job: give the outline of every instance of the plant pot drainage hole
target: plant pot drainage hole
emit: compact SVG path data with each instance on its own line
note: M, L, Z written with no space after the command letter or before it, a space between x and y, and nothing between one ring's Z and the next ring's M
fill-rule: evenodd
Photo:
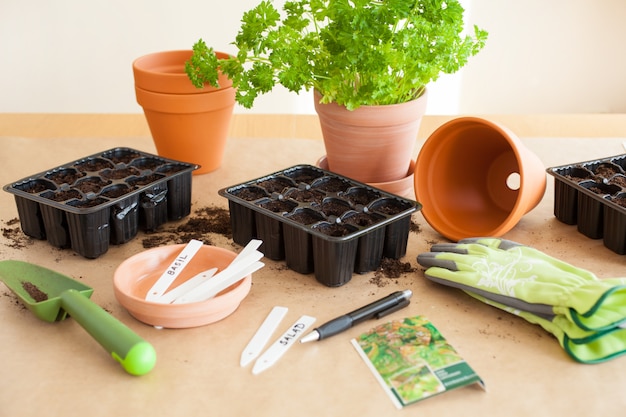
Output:
M506 180L506 184L508 188L515 191L515 190L519 190L521 185L521 177L519 173L515 172L509 175Z

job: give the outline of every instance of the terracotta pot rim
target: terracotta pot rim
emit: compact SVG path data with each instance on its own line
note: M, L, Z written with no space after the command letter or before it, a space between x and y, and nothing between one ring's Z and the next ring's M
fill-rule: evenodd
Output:
M227 108L233 108L235 104L235 89L230 87L212 91L208 91L202 94L175 94L161 93L150 91L135 87L136 97L138 104L142 106L145 110L151 110L161 112L184 114L202 113L210 111L214 111Z
M184 70L185 63L191 56L194 51L190 50L172 50L156 52L144 55L135 59L132 64L135 85L148 91L165 93L188 94L200 94L208 91L226 88L232 86L232 80L221 73L218 80L220 87L214 87L207 84L202 88L198 88L193 85ZM232 56L224 52L216 51L217 58L226 58Z
M222 87L218 89L208 90L203 90L197 94L175 93L161 92L149 90L142 88L138 86L135 86L135 90L144 93L148 94L155 97L178 97L182 98L189 97L199 95L204 96L217 95L225 90L234 90L234 87Z

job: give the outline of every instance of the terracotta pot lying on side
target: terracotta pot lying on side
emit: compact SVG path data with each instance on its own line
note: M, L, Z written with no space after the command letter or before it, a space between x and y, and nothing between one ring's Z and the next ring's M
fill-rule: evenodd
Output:
M471 117L463 117L449 121L437 129L426 141L418 154L414 179L416 199L422 204L422 214L431 226L444 236L454 241L469 237L500 236L514 227L524 215L535 207L541 200L546 190L546 174L544 165L536 155L527 149L513 133L504 127L483 119Z

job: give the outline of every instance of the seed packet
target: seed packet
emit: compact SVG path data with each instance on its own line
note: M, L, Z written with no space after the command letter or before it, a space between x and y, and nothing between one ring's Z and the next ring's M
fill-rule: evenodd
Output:
M447 341L429 320L422 316L415 316L385 323L375 327L351 341L353 345L370 369L383 388L388 394L396 407L401 408L413 403L453 389L477 383L484 389L484 383L478 375Z

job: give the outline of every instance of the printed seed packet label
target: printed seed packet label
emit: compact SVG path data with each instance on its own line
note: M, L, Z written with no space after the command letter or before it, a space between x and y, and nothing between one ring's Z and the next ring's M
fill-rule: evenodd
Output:
M446 340L430 321L422 316L416 316L382 324L362 334L351 342L398 409L410 404L453 389L476 383L485 388L482 380L469 365Z

